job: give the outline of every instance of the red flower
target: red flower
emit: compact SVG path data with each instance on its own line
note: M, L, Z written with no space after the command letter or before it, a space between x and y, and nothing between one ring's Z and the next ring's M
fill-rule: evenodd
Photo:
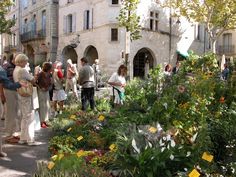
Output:
M225 102L225 98L222 96L221 95L219 102L223 104Z

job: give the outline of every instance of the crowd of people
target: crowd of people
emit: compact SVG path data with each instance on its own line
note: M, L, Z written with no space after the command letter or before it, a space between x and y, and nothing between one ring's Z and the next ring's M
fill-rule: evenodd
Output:
M81 67L78 72L76 65L72 63L71 59L68 58L65 73L62 68L63 64L59 60L53 63L49 62L45 62L40 66L33 68L34 72L31 72L29 65L29 59L25 54L21 53L16 55L11 55L9 59L4 61L0 67L0 96L1 100L0 105L0 115L2 120L4 120L4 139L6 143L15 143L24 144L30 146L40 145L40 142L35 141L35 131L36 113L38 113L41 128L47 128L49 125L49 121L57 116L57 114L62 114L64 108L64 104L68 94L71 90L75 98L79 99L78 89L81 89L80 100L81 98L82 111L88 110L88 105L90 105L90 109L94 110L96 106L94 98L95 92L98 88L98 81L97 76L100 71L97 58L92 66L88 62L87 58L84 57L80 59ZM113 88L114 103L117 105L123 104L124 98L124 88L126 84L127 67L125 65L121 65L115 73L111 77L108 82ZM0 158L8 155L2 151L2 136L0 133Z

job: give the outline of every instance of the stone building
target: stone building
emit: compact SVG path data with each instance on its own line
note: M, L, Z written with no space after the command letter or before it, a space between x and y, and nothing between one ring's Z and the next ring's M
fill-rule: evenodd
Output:
M30 59L30 65L36 65L40 64L45 61L56 61L56 56L58 40L58 0L39 0L41 1L33 0L21 0L19 11L20 19L19 23L20 27L20 41L23 46L23 52L27 54Z
M220 59L224 54L227 61L231 59L231 60L235 59L236 61L236 30L231 30L224 32L219 38L217 41L217 54L219 57Z
M6 16L6 19L11 19L15 20L15 24L11 29L11 33L13 34L2 34L1 42L2 44L2 57L9 58L9 56L17 52L21 51L22 45L21 47L19 36L20 32L19 27L19 1L15 0L13 0L13 4L10 8L9 6L9 12Z
M59 33L58 54L58 58L65 63L66 59L71 58L75 64L81 57L86 56L91 65L97 57L100 61L100 67L103 73L109 74L117 70L118 66L123 62L124 54L127 49L127 42L125 41L126 35L125 29L119 27L118 24L117 17L121 8L121 0L59 0ZM187 56L187 51L191 50L200 54L207 50L204 34L203 27L197 24L192 25L183 19L170 18L170 10L161 8L152 0L141 0L137 10L137 13L141 18L142 33L141 31L142 38L131 42L130 44L129 61L128 65L131 78L137 76L142 77L146 75L148 71L144 68L152 68L158 64L170 63L174 65L177 59L181 56Z

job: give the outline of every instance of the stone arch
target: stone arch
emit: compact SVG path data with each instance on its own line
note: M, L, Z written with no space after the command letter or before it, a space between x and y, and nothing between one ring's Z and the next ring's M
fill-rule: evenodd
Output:
M98 53L96 48L93 46L92 45L88 46L85 50L84 55L88 60L88 63L91 65L96 61L94 60L100 58L98 57Z
M29 63L31 70L33 69L36 63L35 62L35 51L31 45L27 45L24 49L24 53L27 55L29 59Z
M133 61L133 77L138 77L143 78L147 76L150 69L152 69L154 66L154 62L155 62L153 53L150 49L146 48L141 48L136 54Z
M77 63L78 57L77 53L73 46L69 45L65 47L64 48L62 52L62 61L65 67L67 59L71 59L73 63Z

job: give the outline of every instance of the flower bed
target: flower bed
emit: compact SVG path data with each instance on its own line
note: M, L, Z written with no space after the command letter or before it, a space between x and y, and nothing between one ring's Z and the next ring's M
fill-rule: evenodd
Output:
M52 124L56 135L50 140L49 149L52 155L68 154L75 155L82 160L85 166L92 167L96 170L105 170L109 175L125 177L159 177L188 176L192 177L205 176L235 176L235 170L236 118L236 80L230 78L228 82L221 81L218 75L219 71L215 64L216 61L214 55L209 54L201 57L194 55L190 56L189 60L183 61L179 73L175 75L167 82L161 72L160 66L152 71L148 80L141 80L135 79L129 83L126 89L126 102L125 106L111 112L107 101L98 101L99 105L100 111L86 113L78 112L77 109L69 109ZM53 162L56 169L58 161ZM61 161L67 158L62 157Z

